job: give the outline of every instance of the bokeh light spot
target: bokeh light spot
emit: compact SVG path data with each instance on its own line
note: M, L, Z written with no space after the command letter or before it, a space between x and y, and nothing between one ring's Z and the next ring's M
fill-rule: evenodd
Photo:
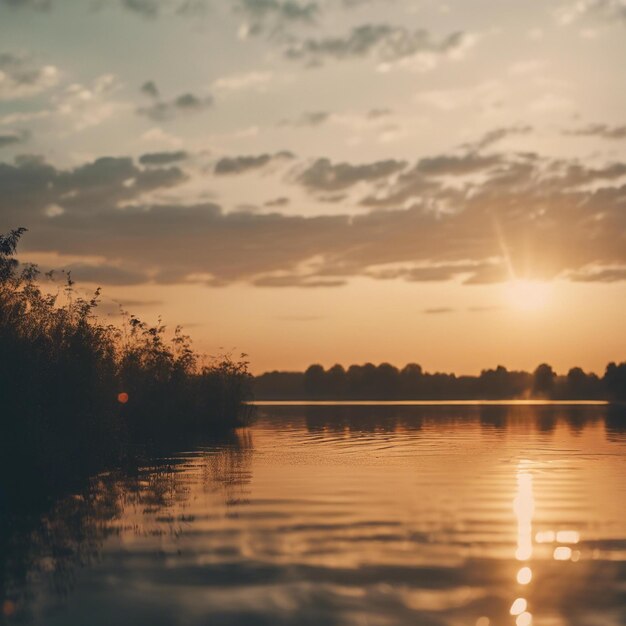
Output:
M524 585L529 584L532 579L532 570L528 567L522 567L517 574L517 583Z
M527 602L525 598L517 598L513 603L510 609L510 615L519 615L526 611L527 607Z
M118 394L117 398L118 402L122 404L126 404L129 400L129 396L127 392L122 392Z
M5 600L2 606L2 614L6 617L10 617L14 615L16 611L16 606L14 602L10 600Z
M570 560L572 556L572 552L571 548L564 546L560 546L554 549L553 558L556 560L563 561Z

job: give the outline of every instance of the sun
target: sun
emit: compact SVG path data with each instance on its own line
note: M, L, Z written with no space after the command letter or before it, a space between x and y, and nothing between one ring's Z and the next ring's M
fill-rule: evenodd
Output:
M506 291L507 299L511 308L519 311L530 312L536 312L545 308L550 300L551 290L550 284L546 282L530 280L517 279L511 281L506 284Z

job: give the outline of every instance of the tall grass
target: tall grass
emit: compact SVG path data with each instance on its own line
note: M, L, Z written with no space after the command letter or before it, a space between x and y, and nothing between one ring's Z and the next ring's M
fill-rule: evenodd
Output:
M238 426L248 419L246 401L250 392L250 380L244 355L237 359L226 356L205 365L193 349L190 338L178 327L169 339L163 324L152 326L129 314L122 328L101 322L96 315L100 299L99 289L89 298L80 297L69 275L64 286L50 293L42 287L42 277L36 266L18 264L15 250L26 229L18 229L0 237L0 455L13 457L16 450L36 468L82 463L95 467L120 456L127 444L171 442L183 436L214 433Z

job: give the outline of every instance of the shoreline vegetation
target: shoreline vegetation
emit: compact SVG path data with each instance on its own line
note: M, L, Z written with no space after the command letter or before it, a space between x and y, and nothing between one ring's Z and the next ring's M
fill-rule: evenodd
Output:
M304 372L267 372L254 378L253 394L256 401L485 401L525 400L626 402L626 362L608 364L603 376L585 372L579 367L572 367L566 375L557 375L551 366L545 363L538 366L533 372L511 371L502 366L482 371L479 376L459 376L447 373L427 373L418 364L409 364L401 369L387 363L379 364L352 365L346 369L339 364L325 370L321 365L312 365Z
M88 299L79 296L69 274L63 286L48 294L43 288L41 272L33 265L20 265L16 258L17 244L27 229L20 228L0 237L0 394L2 406L0 421L0 469L7 480L0 482L0 510L8 491L20 491L8 478L15 463L48 489L124 463L144 450L180 446L190 441L226 433L249 422L253 409L249 406L251 377L244 354L237 360L226 354L205 364L192 347L191 340L178 326L170 337L162 323L151 326L132 315L125 315L125 323L121 328L101 322L96 315L100 297L100 288ZM22 480L26 477L21 470L15 472Z

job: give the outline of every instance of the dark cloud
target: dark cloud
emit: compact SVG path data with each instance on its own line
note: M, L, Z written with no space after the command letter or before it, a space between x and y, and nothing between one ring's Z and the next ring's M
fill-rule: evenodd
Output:
M253 280L252 285L259 287L277 287L284 288L288 287L307 288L334 288L343 286L347 284L346 279L322 279L304 275L306 276L295 274L293 275L269 276L258 278Z
M139 162L143 165L155 165L159 166L182 161L188 158L188 153L184 151L176 151L172 152L160 152L143 154L139 158Z
M4 4L5 5L14 8L26 8L44 11L51 9L51 0L0 0L0 6Z
M235 4L235 10L243 17L245 26L249 35L259 35L265 33L272 35L280 34L287 26L301 24L313 24L318 16L320 8L317 2L301 2L294 0L237 0Z
M514 126L498 128L487 132L477 141L475 143L465 144L464 147L471 150L480 150L500 141L508 136L514 135L527 134L532 132L532 126L523 125L521 126Z
M107 264L97 265L82 263L76 263L63 268L65 271L70 272L73 280L86 283L93 283L99 285L106 285L125 286L138 285L147 282L149 278L147 272L142 272L134 271Z
M576 163L513 155L479 171L481 176L453 194L439 182L428 188L430 196L412 196L410 205L356 215L325 215L310 217L272 213L226 213L216 204L179 205L144 205L141 200L146 191L181 184L185 175L176 168L141 168L128 158L104 158L71 170L60 170L35 157L23 158L12 164L0 164L0 232L22 225L31 229L24 241L24 252L52 252L80 256L99 256L109 259L107 265L125 270L131 275L112 275L109 267L98 278L116 282L144 280L171 284L191 280L214 286L240 281L267 287L337 287L356 275L379 280L434 281L453 280L471 285L510 279L509 267L519 277L549 280L556 277L607 282L626 279L626 186L619 183L618 173L626 171L623 163L588 170ZM393 191L398 183L395 172L385 184ZM456 164L448 171L464 173ZM580 181L594 181L593 187Z
M105 210L116 211L119 204L133 199L142 194L155 189L172 187L186 181L186 176L178 167L142 169L136 166L131 158L104 157L70 170L58 170L38 157L19 157L14 164L0 163L0 188L4 189L0 197L0 211L9 213L12 219L25 224L36 223L42 219L49 220L47 209L51 206L58 207L55 213L79 214L84 220L87 214Z
M299 183L311 190L328 192L342 190L363 181L370 182L385 178L405 168L407 164L403 161L390 160L358 165L354 165L347 163L340 163L334 164L328 159L323 158L316 161L299 175L297 179Z
M606 124L592 124L582 128L568 131L564 134L579 136L594 136L606 139L626 139L626 125L620 126L610 126Z
M268 207L280 207L288 205L290 203L290 199L287 197L279 197L265 202L265 206Z
M17 132L0 133L0 148L23 143L28 139L30 135L27 131L21 131Z
M464 155L441 155L421 159L414 167L401 173L393 184L386 188L385 193L368 196L362 200L361 205L368 207L385 208L403 206L412 201L423 201L429 198L435 198L440 201L444 199L452 203L462 201L463 192L450 189L445 190L440 178L464 176L481 173L486 173L491 170L497 170L497 166L502 165L504 159L498 155L483 156L475 153L468 153ZM510 176L511 170L506 168L506 173Z
M217 162L214 169L215 174L220 175L235 174L239 174L253 170L259 169L274 161L289 160L294 158L293 154L287 151L283 151L275 154L264 154L252 156L248 156L224 157Z
M123 7L139 14L145 17L154 18L158 16L160 7L160 3L159 0L121 0Z
M423 312L424 314L433 315L447 314L456 311L452 308L448 307L435 307L437 308L432 308L424 309Z
M455 176L471 174L491 168L497 165L501 162L501 157L497 155L489 156L483 156L471 153L461 156L454 156L442 155L434 157L421 159L416 166L416 171L427 176Z
M154 81L146 81L141 87L141 92L146 95L153 98L159 98L160 94L158 87Z
M169 101L157 100L151 105L137 109L137 113L150 118L155 121L165 121L170 120L180 115L184 115L190 113L197 113L203 111L212 107L214 102L212 96L201 97L190 93L185 93Z
M436 55L450 53L466 45L467 37L463 32L453 33L440 40L435 40L426 29L410 30L404 27L385 24L367 24L355 28L347 35L343 37L311 38L288 45L284 53L286 58L303 62L308 65L319 65L330 60L346 60L373 56L380 61L392 62L425 53Z
M330 112L322 111L316 111L312 112L305 112L298 118L293 121L286 120L280 124L282 125L301 126L305 127L310 126L314 127L322 124L329 120L332 114Z

